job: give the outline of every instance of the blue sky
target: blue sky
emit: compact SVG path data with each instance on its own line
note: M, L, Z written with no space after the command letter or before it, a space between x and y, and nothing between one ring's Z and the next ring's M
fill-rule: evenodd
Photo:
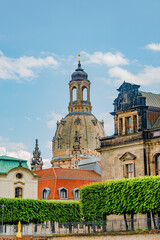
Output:
M49 161L52 157L51 142L55 132L56 122L66 115L69 99L69 92L68 83L71 78L71 74L77 66L78 53L81 53L81 58L82 66L89 76L91 83L91 100L93 108L93 113L100 120L104 119L107 136L113 133L113 120L109 113L113 110L113 101L117 94L116 88L124 81L142 85L140 90L160 93L160 13L159 15L160 4L160 0L80 0L26 0L0 0L0 105L1 113L0 124L1 128L0 139L0 155L5 154L30 160L35 143L37 137L39 141L39 146L46 166L49 166Z

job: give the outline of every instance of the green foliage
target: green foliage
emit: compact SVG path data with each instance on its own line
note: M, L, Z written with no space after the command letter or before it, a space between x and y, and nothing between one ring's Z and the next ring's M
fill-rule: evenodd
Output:
M111 214L118 214L120 215L126 213L126 214L137 213L142 213L151 212L155 213L160 212L160 177L156 176L157 177L144 177L129 179L115 180L107 181L102 183L98 183L82 187L81 193L82 201L81 199L82 207L82 213L86 220L90 221L95 219L100 221L102 218L102 214L110 215Z
M80 203L76 201L46 201L42 200L22 199L10 199L0 198L0 222L2 217L1 207L3 203L5 205L4 214L4 223L12 224L17 222L20 221L23 223L28 222L36 222L34 223L47 221L56 222L76 222L80 221L81 217L80 210Z

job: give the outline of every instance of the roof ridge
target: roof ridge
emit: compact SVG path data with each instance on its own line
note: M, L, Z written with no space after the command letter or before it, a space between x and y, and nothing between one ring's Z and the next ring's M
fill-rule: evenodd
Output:
M5 155L1 155L3 156L0 156L0 160L4 160L13 161L26 161L27 163L27 160L13 157Z
M140 91L138 92L143 93L155 95L160 95L159 93L148 92L144 91Z

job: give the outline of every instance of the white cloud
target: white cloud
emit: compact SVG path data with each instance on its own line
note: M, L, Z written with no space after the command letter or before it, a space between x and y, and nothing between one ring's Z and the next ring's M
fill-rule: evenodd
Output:
M49 168L51 168L51 164L50 161L52 160L48 159L42 159L43 161L43 167L44 169Z
M125 81L128 82L136 84L144 85L148 85L156 83L160 83L160 67L146 66L145 66L143 70L137 74L134 74L125 69L118 67L110 68L108 72L111 78L113 78L116 83L116 85L118 85Z
M104 122L104 128L107 136L113 135L114 131L114 122L113 117L110 113L106 112L101 113L98 117L98 118L101 122L102 119Z
M53 129L57 127L56 126L57 121L60 121L61 120L63 116L60 114L54 113L54 112L50 114L50 119L52 119L47 122L47 126L49 129Z
M110 52L104 52L106 53L100 52L95 52L92 54L90 54L84 51L81 52L81 53L86 60L83 62L86 64L94 63L100 65L112 66L123 65L127 65L129 62L129 60L122 54L118 52L114 54Z
M0 136L0 156L4 155L13 157L21 159L27 160L28 167L30 168L31 158L32 160L33 155L25 149L28 148L22 143L17 143L9 141L9 139L8 138L4 138ZM42 157L43 163L43 168L47 168L51 167L50 160L48 159L43 159Z
M0 141L0 147L4 147L8 150L6 151L19 151L23 149L23 150L27 148L23 143L19 142L20 143L12 142L11 142L7 139L1 138Z
M19 143L9 141L11 140L7 138L4 138L0 136L0 155L5 155L17 158L24 159L28 161L28 165L30 168L31 155L32 157L31 153L30 153L26 150L27 148L23 143L19 142Z
M0 156L4 155L13 157L21 159L27 160L28 167L30 168L31 157L32 157L31 153L28 152L24 150L12 151L8 151L6 147L2 147L1 145L0 150Z
M156 51L160 51L160 43L152 43L147 45L146 44L146 48L150 50Z
M28 121L32 121L33 120L29 117L27 116L23 117Z
M52 148L52 141L48 141L46 145L46 148L51 150Z
M57 60L52 56L47 56L44 58L36 58L32 56L29 57L25 56L18 58L12 58L4 56L3 52L1 50L0 53L0 78L3 79L13 79L19 81L20 81L20 79L30 80L36 77L36 70L44 68L53 67L57 67L59 64Z

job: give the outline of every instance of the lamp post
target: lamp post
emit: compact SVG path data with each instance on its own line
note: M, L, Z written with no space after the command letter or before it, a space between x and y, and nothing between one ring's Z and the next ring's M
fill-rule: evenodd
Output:
M1 205L2 213L2 234L3 232L3 218L5 205L3 204Z

